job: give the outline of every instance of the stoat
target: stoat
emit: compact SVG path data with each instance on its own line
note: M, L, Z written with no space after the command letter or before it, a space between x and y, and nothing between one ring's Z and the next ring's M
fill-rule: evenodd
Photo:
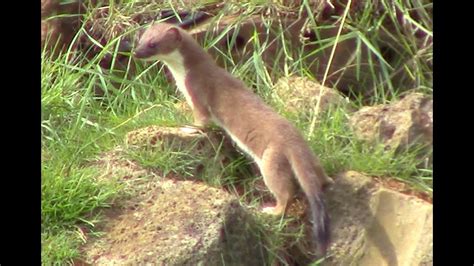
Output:
M223 128L237 145L256 161L263 176L265 184L276 198L276 206L263 208L264 212L279 215L283 214L294 195L296 187L293 181L295 177L310 203L312 229L317 245L316 251L320 255L325 255L329 242L329 220L322 194L322 186L331 182L330 178L326 175L318 159L313 153L304 138L292 124L269 107L255 94L248 89L244 83L217 65L210 55L197 43L195 39L184 30L176 26L165 23L158 23L149 27L140 38L134 52L134 58L150 61L160 60L169 68L176 82L177 87L184 95L193 112L195 124L199 126L205 126L212 122Z

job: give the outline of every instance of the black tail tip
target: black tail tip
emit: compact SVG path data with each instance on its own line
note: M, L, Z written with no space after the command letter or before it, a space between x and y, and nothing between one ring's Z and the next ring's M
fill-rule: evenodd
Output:
M327 251L329 247L330 242L330 238L329 231L319 231L318 234L315 235L316 243L315 242L316 248L315 246L316 255L320 258L325 257L327 253Z
M328 243L326 243L318 242L316 248L316 255L318 258L322 258L326 257L327 253L328 245Z
M316 249L316 255L319 257L325 257L330 243L331 238L330 233L330 220L328 215L326 211L325 205L323 201L316 201L318 202L317 206L319 211L313 213L313 233L315 241Z

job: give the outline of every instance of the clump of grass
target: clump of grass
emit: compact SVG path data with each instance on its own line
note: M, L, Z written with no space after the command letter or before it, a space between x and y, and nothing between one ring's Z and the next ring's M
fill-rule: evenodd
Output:
M43 229L50 230L58 226L71 226L80 219L81 215L90 214L96 207L107 207L109 201L115 193L117 186L109 182L98 182L94 177L97 173L88 169L68 169L70 173L60 172L56 172L59 167L51 167L47 166L43 169L42 178L43 176L42 189L42 215ZM89 196L94 195L94 197Z
M127 150L127 157L138 162L142 167L160 171L164 177L171 173L184 178L190 178L196 176L196 166L202 164L206 158L202 155L200 156L192 153L197 142L185 148L186 145L179 145L182 143L173 142L169 143L165 143L156 147L151 147L135 149L133 148Z
M100 207L106 207L119 190L116 184L112 183L96 182L95 177L97 173L81 167L82 162L102 149L110 146L113 142L112 138L104 139L100 146L96 144L93 140L106 130L99 116L90 112L90 108L98 108L96 104L88 98L90 88L87 83L91 82L81 73L65 67L61 61L64 57L59 58L55 61L48 61L48 57L44 55L42 69L42 151L46 156L42 163L42 239L43 247L42 256L44 264L56 264L71 260L78 255L77 249L81 241L75 232L77 223L92 223L87 217L96 209ZM87 97L81 98L82 93Z
M46 233L42 233L41 238L42 247L41 251L42 265L49 265L72 264L72 259L76 258L80 255L79 252L78 247L80 244L79 238L75 235L75 231L62 230L56 234Z
M42 174L42 200L41 204L42 212L42 253L43 263L49 265L71 260L79 255L77 250L80 244L83 243L81 231L78 226L82 224L84 227L93 229L94 225L99 219L94 211L99 208L109 207L112 200L116 198L117 194L121 189L117 183L113 182L98 181L96 178L98 173L91 169L80 168L75 166L69 169L64 169L64 165L60 165L44 163Z

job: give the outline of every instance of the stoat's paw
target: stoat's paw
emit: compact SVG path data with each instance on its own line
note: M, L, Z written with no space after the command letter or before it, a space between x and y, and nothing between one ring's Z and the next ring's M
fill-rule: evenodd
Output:
M335 184L335 181L330 176L326 176L326 180L325 178L326 185L331 185Z
M283 213L282 209L281 208L277 208L276 206L272 207L263 207L262 210L263 213L272 215L277 216L282 215Z
M274 215L275 213L275 207L264 207L263 209L262 207L262 212L268 214Z

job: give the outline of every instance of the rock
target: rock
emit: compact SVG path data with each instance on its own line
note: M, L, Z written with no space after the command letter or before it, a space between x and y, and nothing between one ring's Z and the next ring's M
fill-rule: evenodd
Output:
M317 104L319 96L321 100L318 110L318 113L328 109L331 106L344 105L346 102L343 96L336 90L323 86L319 82L303 77L292 76L280 78L273 89L276 94L285 104L286 110L296 113L301 113L303 112L308 113L313 112Z
M131 131L125 135L125 146L144 147L144 148L151 147L158 147L168 145L176 145L180 146L185 145L192 145L196 137L202 136L203 135L199 129L200 128L188 127L184 127L176 128L172 127L152 126L146 127ZM174 140L179 141L175 144Z
M126 136L124 147L117 147L113 150L103 154L100 158L86 166L99 168L104 171L98 178L117 178L124 181L125 189L131 193L126 199L118 200L110 210L105 210L107 218L96 228L104 235L99 238L85 237L87 243L82 247L83 263L95 265L133 265L137 264L176 265L219 265L223 263L230 265L262 265L268 254L262 243L261 235L253 216L244 209L237 198L222 190L196 181L161 178L155 171L144 167L136 161L128 159L126 155L129 150L147 150L155 153L166 147L179 151L185 150L194 156L201 156L205 153L210 168L220 158L225 158L224 151L236 151L233 147L223 148L224 137L215 131L204 132L196 128L186 127L175 128L171 127L150 126L129 132ZM222 168L214 166L215 170L222 174Z
M146 192L137 203L131 205L123 211L115 214L102 230L105 233L103 237L84 246L83 252L87 262L96 265L141 265L145 264L162 265L220 265L224 262L228 265L262 265L266 251L255 238L255 233L250 229L253 223L251 218L241 206L237 198L231 196L224 191L191 181L162 180L153 182L154 187Z
M432 226L433 213L431 204L416 197L406 195L390 189L385 188L373 182L371 178L350 170L335 177L335 183L326 193L329 212L331 219L333 241L329 251L330 256L323 265L423 265L432 263L432 241L433 237Z
M185 151L189 158L193 159L192 165L189 166L194 169L188 173L198 177L211 177L215 179L225 173L226 166L240 156L231 140L219 130L206 129L205 131L195 127L181 127L177 128L173 127L150 126L129 132L125 137L126 149L141 150L150 150L154 152L166 151L171 149L175 151Z
M403 149L408 147L413 144L424 144L430 146L432 145L433 116L432 111L433 102L431 97L418 93L410 93L399 101L386 105L380 105L364 107L352 115L349 122L354 132L358 138L371 142L380 141L385 145L387 149Z
M100 155L98 159L93 161L86 166L90 167L94 167L100 169L101 175L97 176L97 180L106 179L110 179L115 178L119 180L136 179L147 176L157 176L157 174L150 170L143 167L136 162L127 158L122 147L116 147L115 149L104 153Z
M179 173L179 161L172 165L172 172L177 174L176 178L206 179L211 184L218 185L212 181L219 181L221 176L246 173L251 172L258 175L258 169L254 163L242 164L237 167L228 167L230 163L242 158L243 154L237 151L234 145L228 137L224 135L222 131L209 129L205 131L194 127L173 127L149 126L131 131L125 135L124 145L119 145L112 150L101 154L97 159L90 162L86 166L100 169L101 174L98 179L104 179L116 178L120 180L136 179L140 177L152 176L156 177L164 175L160 165L144 166L137 159L147 159L161 152L167 153L172 152L183 156L182 160L186 165L186 173Z

